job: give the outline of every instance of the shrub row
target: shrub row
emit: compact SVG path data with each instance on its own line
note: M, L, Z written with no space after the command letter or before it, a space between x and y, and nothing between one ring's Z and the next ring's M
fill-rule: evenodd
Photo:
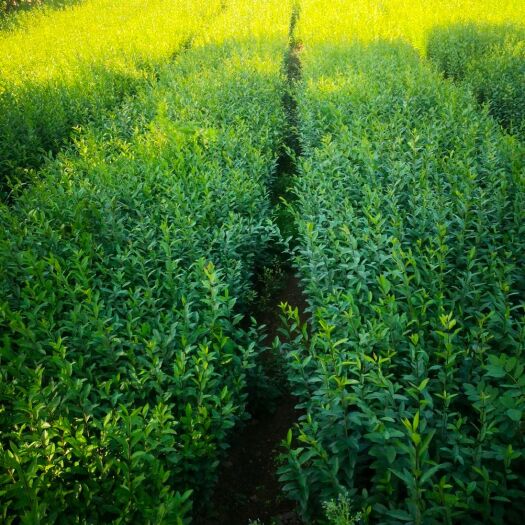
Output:
M482 25L472 24L456 24L435 29L430 34L427 46L427 55L435 61L446 76L453 79L466 82L471 88L479 101L487 104L492 115L504 126L514 133L522 134L525 130L525 27L509 25Z
M274 40L267 42L230 42L195 49L159 70L159 80L98 124L77 135L75 145L41 170L37 181L10 206L0 208L0 479L1 520L6 523L189 523L192 501L206 500L233 426L245 417L247 383L257 380L257 357L261 350L259 330L242 323L238 305L250 298L253 262L276 231L270 220L268 185L272 179L283 128L281 58L285 50L288 18L281 2L244 2L254 18L250 20L232 14L228 29L242 23L242 31L257 32L259 21L272 21Z
M69 136L73 127L86 124L120 102L126 94L131 93L142 83L154 77L155 66L167 60L190 40L206 23L220 12L220 1L178 0L169 3L164 0L117 2L106 0L88 0L80 4L59 10L32 11L19 18L20 26L0 34L0 192L6 193L20 182L25 184L50 153L55 153Z
M287 494L296 501L307 521L319 512L322 502L344 495L367 523L521 523L525 492L524 471L525 349L525 150L515 138L503 134L485 110L480 109L467 91L444 81L406 45L380 42L368 45L335 46L319 44L303 52L304 80L297 88L300 135L303 153L295 183L294 212L299 244L295 260L310 306L310 322L303 326L296 311L282 307L289 331L284 343L292 386L306 413L294 431L288 434L286 459L279 473Z

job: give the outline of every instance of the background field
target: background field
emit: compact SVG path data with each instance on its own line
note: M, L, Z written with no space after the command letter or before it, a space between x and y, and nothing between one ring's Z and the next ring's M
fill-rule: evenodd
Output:
M31 170L39 167L48 155L56 153L75 127L85 125L121 102L124 96L134 93L139 87L155 77L155 68L172 57L182 48L190 44L193 37L204 30L206 24L220 13L220 3L179 0L171 2L134 0L122 3L103 0L90 0L55 11L31 12L18 20L18 26L0 33L0 132L3 138L0 153L0 182L5 194L19 183L26 184L34 175Z

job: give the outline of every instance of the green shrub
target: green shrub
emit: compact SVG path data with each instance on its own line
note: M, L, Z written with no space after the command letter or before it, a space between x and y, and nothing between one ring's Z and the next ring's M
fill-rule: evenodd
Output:
M288 437L286 459L279 473L286 493L296 501L306 520L322 514L321 504L347 491L354 511L371 508L363 517L367 523L522 523L520 503L525 496L525 445L523 437L525 402L525 281L523 271L525 256L525 149L514 137L506 136L466 90L444 81L407 46L379 43L367 47L318 45L304 52L304 83L297 88L301 141L304 154L295 184L295 222L300 236L296 262L309 302L311 321L303 326L296 311L286 307L282 310L289 330L283 349L288 358L290 381L306 413Z
M189 523L192 501L207 501L233 427L247 416L245 409L248 385L253 380L262 345L259 330L240 323L243 303L251 294L254 261L277 231L270 220L268 186L273 176L284 123L280 61L286 45L287 17L280 2L260 6L254 2L246 8L274 15L275 41L203 46L158 69L158 82L142 89L122 107L76 135L74 144L39 172L36 182L9 206L0 207L0 477L1 520L6 523Z
M427 47L428 56L435 61L446 76L469 84L480 102L488 104L491 114L503 125L515 133L523 133L525 124L525 29L519 26L507 25L477 25L472 23L455 25L435 29L430 35Z
M74 127L91 124L146 84L155 79L156 68L173 57L220 12L220 1L182 0L167 2L163 0L114 2L110 0L88 0L61 10L38 9L15 15L17 22L10 30L0 32L0 173L0 199L22 183L23 187L35 177L35 172L50 155L54 155L67 143Z

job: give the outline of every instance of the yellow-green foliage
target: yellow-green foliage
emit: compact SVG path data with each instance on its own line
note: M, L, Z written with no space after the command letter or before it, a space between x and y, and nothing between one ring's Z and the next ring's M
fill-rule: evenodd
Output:
M128 0L124 3L110 0L88 0L80 4L58 11L39 11L26 14L20 27L0 35L0 134L4 137L0 146L0 177L13 178L26 168L38 166L42 159L42 151L55 150L74 126L110 107L136 86L136 81L145 78L155 65L168 59L188 41L203 30L204 25L221 12L220 0Z
M488 104L492 115L512 132L520 133L524 125L523 109L525 93L523 86L525 76L523 35L525 31L525 2L512 0L302 0L301 5L301 15L297 30L297 37L304 43L305 49L302 58L305 70L323 67L318 55L331 54L335 46L342 49L350 43L360 42L367 43L383 40L389 42L402 41L411 45L423 56L434 59L445 75L457 80L466 79L480 102Z
M230 0L223 0L225 8L209 27L208 30L197 35L194 41L194 46L215 44L234 39L238 44L249 43L249 47L258 42L265 48L269 45L282 45L282 38L286 35L289 23L289 17L283 17L282 13L290 13L292 0L285 0L278 2L271 0ZM282 47L278 48L282 51Z
M301 20L299 26L299 36L310 43L322 41L334 43L352 40L371 41L378 39L404 39L423 52L429 31L436 26L468 21L484 21L489 23L514 22L525 23L525 2L518 0L329 0L303 0Z
M128 0L124 3L111 0L90 0L85 3L56 12L50 12L43 16L36 15L34 24L4 34L0 41L0 68L3 88L23 85L28 82L36 85L52 81L73 82L86 74L86 66L100 65L111 71L121 72L131 76L140 75L140 67L144 61L149 63L164 59L192 34L199 30L205 17L217 11L217 2L205 2L198 0Z

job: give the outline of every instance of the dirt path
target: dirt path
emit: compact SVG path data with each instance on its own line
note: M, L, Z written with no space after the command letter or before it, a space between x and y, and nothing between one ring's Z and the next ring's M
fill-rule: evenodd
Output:
M252 419L235 433L228 456L221 466L215 492L209 505L210 513L206 518L200 517L195 520L195 525L247 525L254 522L263 525L301 525L294 503L286 499L277 475L278 457L282 449L282 443L288 431L299 418L300 412L295 408L297 401L288 391L282 360L271 352L266 352L263 364L266 373L280 395L268 406L251 407ZM283 60L283 68L287 83L282 101L287 120L287 131L284 148L278 161L276 180L271 192L271 200L277 208L276 220L283 233L287 235L293 231L292 220L283 209L279 209L281 195L288 200L293 198L287 189L296 170L297 157L301 154L297 130L297 107L294 95L294 85L301 77L300 53L302 46L295 38L294 33L299 14L298 8L294 8L290 22L289 45ZM261 310L254 315L258 324L266 326L266 345L270 348L281 327L279 303L285 303L298 308L303 320L307 305L299 283L284 254L277 254L279 267L273 276L281 276L278 283L258 282L262 287L269 286L270 296Z
M216 490L211 503L211 513L207 518L196 521L196 525L248 525L249 521L259 519L263 525L297 525L301 524L294 511L294 504L284 498L277 474L277 459L281 449L281 444L288 431L297 420L300 414L295 408L296 400L284 389L279 398L275 400L273 409L259 408L244 428L237 432L231 444L230 453L221 468ZM280 323L278 306L280 302L287 302L303 311L306 304L297 280L290 271L283 280L282 289L272 297L271 303L265 311L258 316L258 323L267 325L266 342L269 346L278 333ZM266 366L269 375L280 364L267 361Z

